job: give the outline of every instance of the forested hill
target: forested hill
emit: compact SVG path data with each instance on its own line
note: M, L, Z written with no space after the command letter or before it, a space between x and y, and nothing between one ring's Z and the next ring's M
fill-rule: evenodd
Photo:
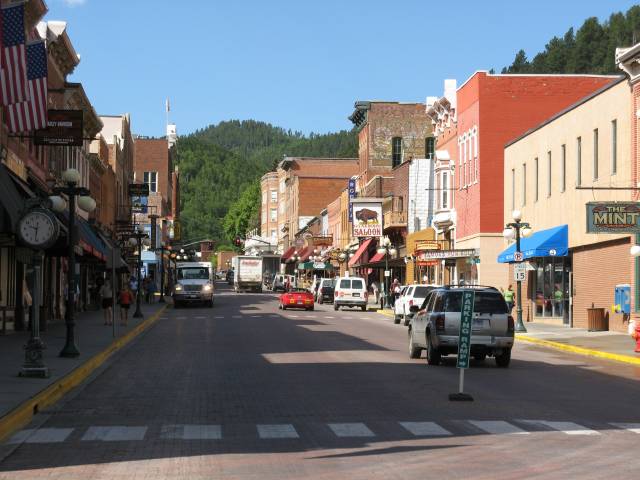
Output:
M514 61L510 66L503 69L501 73L580 73L603 74L621 74L615 64L615 47L629 47L640 40L640 6L632 6L626 13L619 12L612 14L609 19L601 23L596 17L587 18L576 33L572 27L561 37L553 37L546 46L545 50L535 55L531 61L522 49L516 55Z
M237 234L244 234L247 229L258 225L258 208L255 184L264 173L274 168L284 155L299 156L357 157L357 137L354 131L342 131L334 133L305 135L255 120L232 120L209 126L179 139L177 147L177 161L181 176L181 215L183 226L183 239L213 238L219 245Z

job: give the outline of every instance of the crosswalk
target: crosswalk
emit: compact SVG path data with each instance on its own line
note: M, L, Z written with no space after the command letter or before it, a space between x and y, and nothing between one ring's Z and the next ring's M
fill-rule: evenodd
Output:
M624 433L640 435L640 423L632 423L618 422L587 426L571 421L558 421L525 419L501 420L452 420L444 422L422 421L376 422L372 426L361 422L335 423L303 423L299 424L283 423L257 424L248 429L244 429L243 435L262 440L293 439L303 439L302 431L306 435L324 435L338 439L400 439L481 435L530 435L535 433L552 432L568 436L593 436ZM156 426L92 426L79 428L65 427L48 427L20 430L5 443L10 444L43 444L69 442L124 442L150 440L206 440L219 441L229 437L238 439L237 425L205 424L171 424Z

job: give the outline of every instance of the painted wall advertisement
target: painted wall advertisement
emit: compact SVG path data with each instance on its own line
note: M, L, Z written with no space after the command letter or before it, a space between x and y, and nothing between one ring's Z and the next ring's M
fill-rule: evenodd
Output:
M612 234L621 233L640 233L640 203L636 202L590 202L586 204L587 229L587 233L608 233Z
M353 216L352 231L353 237L379 237L383 235L383 226L382 201L368 201L353 199L351 202L353 210Z

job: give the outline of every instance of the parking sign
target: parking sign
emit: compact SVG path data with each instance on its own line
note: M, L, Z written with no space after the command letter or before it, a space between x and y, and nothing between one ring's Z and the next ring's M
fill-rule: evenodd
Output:
M522 262L523 260L523 256L522 252L514 252L513 257L515 262Z
M475 292L471 290L469 291L463 291L462 298L462 305L460 325L458 346L457 367L464 369L469 368L470 354L470 343L473 318Z

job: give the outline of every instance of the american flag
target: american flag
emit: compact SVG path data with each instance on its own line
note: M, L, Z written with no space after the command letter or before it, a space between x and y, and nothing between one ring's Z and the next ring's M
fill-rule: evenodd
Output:
M44 39L27 45L26 49L27 63L27 87L29 100L5 106L5 113L6 121L12 133L20 133L45 128L47 124L47 53Z
M1 10L2 30L0 37L1 42L0 55L0 104L7 105L24 101L28 99L27 84L27 76L24 15L24 4L20 2L9 2L9 5L3 6Z

